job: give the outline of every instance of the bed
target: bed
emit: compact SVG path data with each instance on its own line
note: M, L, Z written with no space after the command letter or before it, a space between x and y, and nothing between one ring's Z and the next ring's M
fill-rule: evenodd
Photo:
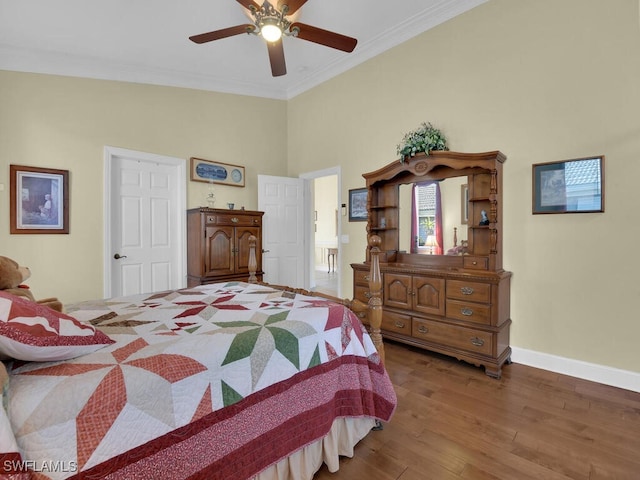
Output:
M337 470L339 455L352 455L354 444L392 417L397 399L384 365L384 352L379 330L381 318L380 279L376 239L371 240L371 301L366 305L255 282L255 267L247 282L225 282L172 291L86 302L67 307L67 315L4 294L0 298L0 354L11 357L0 364L0 386L4 386L0 416L0 478L23 479L103 478L222 479L310 479L324 461L331 472ZM357 315L366 315L372 333L368 333Z

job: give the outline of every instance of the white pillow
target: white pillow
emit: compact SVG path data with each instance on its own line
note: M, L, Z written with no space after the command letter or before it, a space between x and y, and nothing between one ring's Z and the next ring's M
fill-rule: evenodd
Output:
M106 335L95 329L92 325L81 322L65 314L36 303L25 298L13 295L0 290L0 356L5 355L15 359L27 361L52 361L69 359L95 351L115 342Z

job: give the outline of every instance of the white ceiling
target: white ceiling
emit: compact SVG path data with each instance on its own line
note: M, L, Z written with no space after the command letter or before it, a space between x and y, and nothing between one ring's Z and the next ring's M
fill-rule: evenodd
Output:
M192 88L280 99L289 99L370 58L488 0L309 0L295 15L295 20L359 39L353 53L346 53L299 39L287 37L283 41L288 73L283 77L272 78L266 46L261 37L244 34L200 45L188 41L188 36L248 23L248 12L235 0L0 0L0 69L65 75Z

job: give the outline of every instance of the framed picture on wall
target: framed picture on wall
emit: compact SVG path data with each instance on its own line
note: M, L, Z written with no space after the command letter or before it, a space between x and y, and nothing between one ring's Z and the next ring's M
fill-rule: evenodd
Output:
M532 189L533 197L533 214L570 213L604 212L604 185L603 178L604 156L590 157L563 161L534 164L532 175L533 185Z
M10 234L69 234L69 170L63 170L16 165L10 165Z
M191 157L190 162L191 180L200 182L221 184L241 187L245 187L245 168L241 166L229 164Z
M349 190L349 221L367 221L367 188L361 188L359 189L353 189Z

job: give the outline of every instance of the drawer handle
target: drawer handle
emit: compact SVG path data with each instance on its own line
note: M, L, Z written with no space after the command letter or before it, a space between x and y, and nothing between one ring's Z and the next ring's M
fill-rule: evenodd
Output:
M366 298L370 298L371 297L371 293L368 291L364 293L364 295Z
M471 295L474 293L474 289L472 287L468 287L464 286L466 287L461 287L461 293L464 295Z
M479 347L484 345L484 340L481 339L477 337L474 337L470 339L471 343L475 346L477 346Z
M405 323L400 321L396 321L395 323L395 327L398 328L405 328Z
M239 221L237 217L234 217L231 219L232 223L238 223L238 221Z
M369 281L370 279L370 275L368 274L364 276L364 280Z
M473 314L473 310L469 308L462 308L461 310L461 314L465 316L472 316Z
M421 324L418 328L418 332L423 334L427 334L429 331L429 330L426 326L422 325Z

